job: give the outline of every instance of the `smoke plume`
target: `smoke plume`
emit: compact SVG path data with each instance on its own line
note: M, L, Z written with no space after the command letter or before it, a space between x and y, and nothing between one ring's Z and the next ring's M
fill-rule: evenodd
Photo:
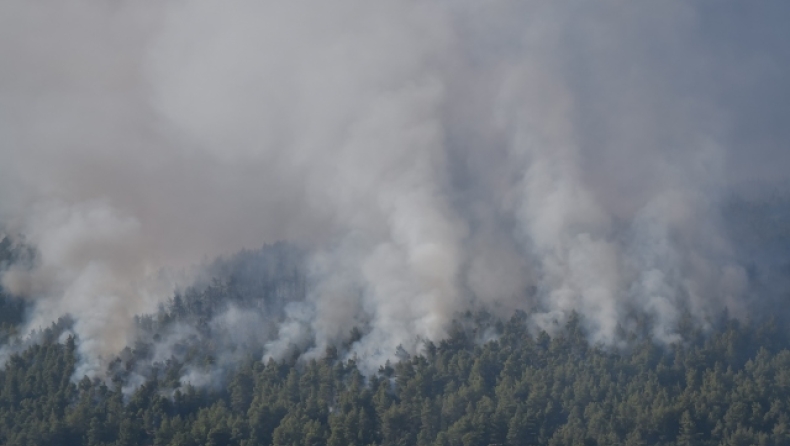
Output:
M550 330L574 311L584 314L591 341L617 345L638 316L649 318L653 338L666 343L678 340L677 326L686 314L703 327L725 309L742 318L773 296L759 293L737 240L727 228L725 206L734 195L759 199L786 186L790 135L782 118L790 113L788 7L786 2L740 3L584 1L274 1L34 2L11 0L0 5L0 217L7 233L22 234L39 252L35 268L9 268L2 276L3 288L32 301L31 328L45 326L66 313L73 316L85 373L95 373L132 338L135 314L150 313L195 278L194 267L213 257L282 240L291 240L309 251L307 270L311 284L303 301L289 303L274 338L263 337L269 357L281 355L292 345L311 345L311 355L349 339L350 327L364 327L350 350L374 364L393 356L398 347L414 353L425 339L442 339L455 313L480 308L504 317L516 310L528 310L536 327ZM223 315L228 325L257 326L237 312Z

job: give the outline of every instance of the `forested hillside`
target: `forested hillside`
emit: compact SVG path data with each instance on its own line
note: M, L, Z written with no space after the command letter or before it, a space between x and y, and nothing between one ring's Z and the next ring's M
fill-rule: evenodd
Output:
M180 382L183 364L173 359L155 365L142 385L129 391L123 371L134 369L135 354L118 359L108 380L71 380L77 360L74 337L62 338L68 320L45 331L39 343L10 358L0 376L0 443L15 445L227 445L490 445L614 445L790 445L790 345L771 323L751 327L732 321L724 322L715 334L685 333L690 342L662 349L649 339L634 342L630 349L617 351L589 346L576 316L556 337L529 334L524 313L504 323L484 314L467 314L456 323L451 337L437 344L426 343L423 354L387 364L370 377L362 374L353 360L340 360L337 350L330 348L321 359L276 361L248 355L219 385L197 387ZM478 339L494 330L500 336L482 344Z
M447 0L223 1L167 0L0 0L0 445L465 446L790 445L790 10L790 1Z
M438 343L425 342L421 354L412 357L400 350L397 362L382 365L376 373L359 366L349 348L365 327L352 327L346 342L311 358L303 353L315 345L292 345L281 360L265 359L266 344L277 335L272 328L282 322L289 304L304 301L307 290L303 251L282 242L215 261L207 267L205 279L176 294L154 314L139 317L136 341L110 362L103 377L92 378L76 376L81 360L70 317L24 339L15 336L25 314L25 302L4 293L0 297L4 366L0 371L0 444L19 445L545 445L790 445L790 341L785 331L771 321L758 324L740 323L723 314L710 332L701 332L689 319L681 328L682 342L666 346L650 338L647 319L617 347L590 345L582 315L575 315L553 336L531 329L528 314L520 313L505 321L483 312L458 314L448 338ZM0 245L5 263L17 261L21 247L5 241Z

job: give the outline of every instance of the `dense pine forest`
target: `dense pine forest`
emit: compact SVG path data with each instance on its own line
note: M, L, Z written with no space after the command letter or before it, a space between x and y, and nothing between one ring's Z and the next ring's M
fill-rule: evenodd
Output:
M437 344L427 342L423 354L386 364L370 377L361 373L354 360L339 360L338 351L330 348L322 358L306 361L264 361L249 355L218 385L197 387L179 383L182 365L175 361L162 362L139 387L131 391L124 388L124 371L133 368L134 353L118 361L110 380L71 380L78 360L73 336L58 342L67 320L43 332L38 343L10 357L0 375L0 443L12 445L355 445L616 445L787 445L790 441L790 345L771 323L755 327L728 321L712 336L694 335L694 341L662 349L648 338L621 352L588 345L576 317L555 337L528 333L523 313L504 323L483 315L468 315L457 323L451 337ZM499 332L497 339L479 343L480 330Z

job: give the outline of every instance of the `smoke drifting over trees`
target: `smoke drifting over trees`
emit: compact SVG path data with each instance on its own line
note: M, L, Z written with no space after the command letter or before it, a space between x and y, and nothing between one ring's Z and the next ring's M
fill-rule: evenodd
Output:
M278 314L266 324L242 320L245 313L224 313L228 326L260 327L266 355L282 354L290 344L311 346L317 356L327 347L350 342L348 350L374 365L393 356L398 346L413 353L424 339L442 340L455 313L472 309L507 316L517 309L529 312L532 325L550 331L575 311L583 314L590 340L616 346L640 319L649 319L651 335L660 343L678 341L678 324L686 315L703 328L723 311L747 318L785 296L787 289L762 283L781 274L781 257L755 248L781 239L751 241L727 210L735 195L744 197L735 215L786 186L790 136L783 119L790 111L787 5L781 1L750 5L671 1L648 4L614 1L397 1L277 2L233 1L85 2L6 2L0 8L0 218L7 234L20 235L37 251L36 263L6 267L2 287L33 302L27 325L35 329L71 313L85 372L95 372L135 336L135 315L152 313L200 276L205 259L288 239L304 252L304 296L254 314ZM348 337L355 325L362 330L357 340Z

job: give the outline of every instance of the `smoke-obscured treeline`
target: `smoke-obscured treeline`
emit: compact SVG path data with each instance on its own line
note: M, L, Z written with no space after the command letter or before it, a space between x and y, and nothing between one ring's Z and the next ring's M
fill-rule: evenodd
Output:
M25 313L27 305L23 299L10 294L0 285L0 345L4 345L8 342L9 338L18 334L18 330L20 326L24 321ZM31 248L25 246L21 246L13 241L10 237L4 236L0 241L0 270L4 270L13 264L17 264L26 262L35 255Z
M476 0L294 0L0 1L0 283L0 443L19 444L497 444L787 444L786 386L790 283L790 125L790 1L759 2Z
M4 293L2 299L4 368L0 372L0 443L16 445L374 445L613 445L783 445L790 441L790 336L773 317L739 323L724 313L704 331L688 313L677 327L682 340L669 346L653 340L650 319L642 314L630 331L621 326L622 346L590 345L582 315L575 314L551 336L535 327L528 314L519 312L505 319L480 311L458 314L444 341L423 340L420 353L394 352L398 359L374 369L355 356L353 345L366 334L366 326L348 327L343 341L318 353L309 332L292 327L310 289L303 250L284 242L214 260L192 286L176 293L153 314L137 316L134 343L105 362L109 365L96 378L80 375L82 358L73 330L74 318L66 317L46 329L29 334L20 332L29 303ZM743 230L762 241L744 240L743 246L752 246L750 273L764 282L785 272L783 212L778 206L735 203L730 207L733 234ZM35 261L34 251L7 238L0 244L5 264Z
M551 333L577 311L590 340L618 348L645 317L654 340L667 345L682 340L678 326L688 315L705 331L723 310L743 320L784 309L787 280L781 257L745 244L729 232L725 209L732 194L742 196L757 214L762 199L788 190L790 90L790 2L744 2L499 0L495 2L427 0L250 1L44 1L8 0L0 3L0 230L21 235L39 253L31 267L0 268L0 285L25 300L23 331L38 330L70 314L80 359L76 373L100 378L117 351L149 343L154 361L192 339L217 339L218 364L234 362L232 345L252 345L278 360L296 348L308 359L350 341L349 328L357 326L361 337L349 346L367 370L398 357L391 352L419 353L423 340L445 340L454 314L484 310L506 319L519 309L529 315L530 325ZM284 240L304 248L304 283L282 284L283 294L252 310L243 295L193 323L178 308L173 320L159 321L158 306L166 311L176 288L189 304L203 305L193 294L262 284L233 285L228 277L194 284L193 264ZM758 233L747 221L745 234L774 250L772 231ZM147 339L136 317L152 315L145 323L161 340ZM190 379L216 380L194 372Z
M341 360L355 358L364 373L375 371L383 362L375 362L379 358L398 358L410 353L399 346L390 351L383 345L370 357L359 357L358 344L372 331L370 321L360 320L356 325L337 328L342 333L333 344L323 343L311 322L315 317L316 303L308 298L315 293L316 282L311 279L310 252L293 244L280 242L254 250L244 250L205 264L190 286L176 292L153 313L136 315L133 335L127 346L98 359L81 353L74 380L84 376L104 378L109 373L119 380L127 394L154 375L158 374L166 362L181 383L218 388L224 386L227 375L245 358L305 361L321 357L330 346ZM745 323L764 323L769 317L781 321L788 317L785 302L790 296L790 206L784 197L756 202L733 198L722 212L725 218L728 235L738 253L753 289L752 306L746 314L729 314ZM0 340L0 362L4 362L11 353L22 350L39 339L41 327L28 334L26 320L38 302L15 297L0 287ZM632 311L617 329L618 345L604 344L614 351L631 348L634 343L647 339L667 347L672 345L654 335L657 322L649 312ZM36 262L36 250L22 241L6 237L0 243L0 261L4 268L18 267L33 268ZM690 327L709 334L719 322L714 318L701 325L686 308L675 328L680 334L676 343L686 342ZM82 314L66 314L67 328L61 339L78 332L73 327ZM526 327L534 336L543 328L527 313ZM500 333L491 327L480 342L496 339ZM421 338L416 334L408 342L421 346L425 342L442 340ZM506 320L514 313L500 314L496 317ZM486 307L470 310L485 313ZM585 334L590 337L585 324Z

